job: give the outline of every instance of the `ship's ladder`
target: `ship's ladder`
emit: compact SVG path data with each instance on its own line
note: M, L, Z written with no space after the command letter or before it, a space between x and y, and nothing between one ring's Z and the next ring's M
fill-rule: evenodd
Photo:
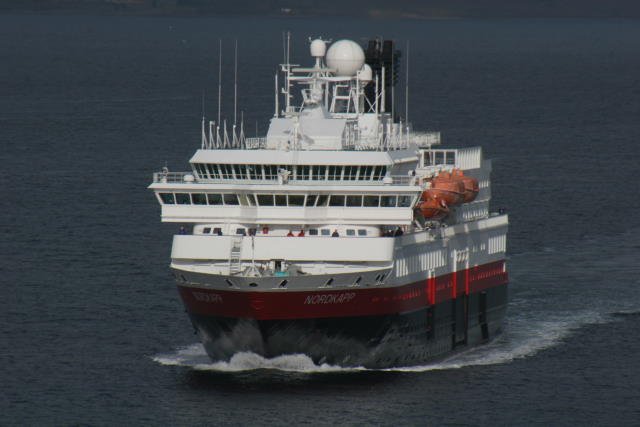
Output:
M234 236L232 239L231 244L229 260L229 274L231 275L239 273L241 269L241 252L242 248L243 236Z

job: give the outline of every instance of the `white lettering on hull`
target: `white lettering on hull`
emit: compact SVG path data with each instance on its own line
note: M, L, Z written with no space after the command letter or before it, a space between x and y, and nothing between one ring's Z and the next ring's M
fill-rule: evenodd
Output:
M348 293L326 294L319 294L307 296L305 300L304 304L308 305L327 304L341 304L349 302L355 298L356 294L352 292Z

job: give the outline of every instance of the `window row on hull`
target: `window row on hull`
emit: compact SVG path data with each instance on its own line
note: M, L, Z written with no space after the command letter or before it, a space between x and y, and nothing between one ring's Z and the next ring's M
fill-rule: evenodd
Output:
M288 207L376 207L412 207L414 196L404 195L353 195L299 194L248 194L220 193L176 193L162 192L158 194L162 203L168 205L196 205L265 206Z
M381 181L387 173L387 166L379 165L360 166L356 165L344 166L320 165L270 165L248 164L222 164L194 163L195 171L200 179L231 180L278 180L278 171L288 171L288 179L295 180L336 181Z

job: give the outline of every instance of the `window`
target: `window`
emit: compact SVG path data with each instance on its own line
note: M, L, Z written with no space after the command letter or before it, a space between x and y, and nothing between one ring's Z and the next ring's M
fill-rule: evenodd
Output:
M381 196L381 202L380 206L383 207L395 207L396 205L396 196Z
M222 195L220 194L207 194L208 204L211 205L222 205Z
M235 165L236 173L236 178L239 179L247 179L247 169L246 165L241 164L239 165Z
M314 206L318 197L317 195L308 195L306 201L306 206Z
M250 179L255 180L261 180L262 178L262 174L260 165L247 165L247 169Z
M304 206L305 196L303 195L289 195L288 197L289 205L292 206Z
M317 236L318 234L318 229L309 229L309 235L312 236Z
M206 195L204 194L194 193L196 194L191 194L192 202L193 204L198 205L206 205L207 203Z
M226 205L239 205L239 203L238 196L235 194L224 194L223 197L225 206Z
M337 166L329 166L328 171L328 179L331 180L340 180L341 178L341 167Z
M216 164L208 164L204 166L206 166L209 173L211 179L221 179L221 175Z
M187 205L191 203L190 200L190 195L187 193L176 193L175 196L177 204Z
M236 234L239 235L245 236L246 235L246 231L245 228L237 228L236 230Z
M358 229L357 232L358 232L358 236L366 236L367 234L367 230L365 229Z
M331 195L330 199L329 206L339 207L340 206L344 206L345 202L345 196L339 195Z
M355 236L355 234L356 234L354 229L347 229L346 232L347 236Z
M163 204L175 204L175 199L173 194L171 193L159 193L159 195L161 199Z
M211 230L211 227L207 227L203 228L203 234L210 234Z
M360 173L358 179L361 180L370 180L372 171L373 170L373 166L361 166L360 169Z
M327 206L327 204L329 196L327 195L319 195L315 206Z
M278 206L287 206L287 199L286 195L275 195L275 205Z
M378 207L380 198L379 196L371 196L365 195L363 198L363 206L366 207Z
M306 165L304 166L297 166L297 175L296 179L301 180L307 180L309 179L310 167Z
M361 207L362 205L362 196L356 195L348 195L346 198L346 205L350 207Z
M401 207L410 207L412 198L411 196L399 196L398 199L398 206Z
M265 165L264 168L265 174L265 178L269 180L273 180L277 179L277 169L278 169L277 165Z
M222 229L218 227L217 227L213 229L213 234L220 236L222 236Z
M437 151L433 154L435 154L435 157L434 164L443 164L445 163L444 158L444 152L440 151Z
M325 180L326 172L326 166L314 166L313 169L313 179L316 180Z
M358 167L356 166L345 166L344 169L344 180L355 180L356 178Z
M446 164L450 165L454 165L455 163L455 152L448 152L446 156Z
M330 230L328 229L321 229L321 235L324 236L330 236L331 234Z
M256 195L258 202L259 206L273 206L274 204L274 200L273 195L269 194L259 194L257 195Z

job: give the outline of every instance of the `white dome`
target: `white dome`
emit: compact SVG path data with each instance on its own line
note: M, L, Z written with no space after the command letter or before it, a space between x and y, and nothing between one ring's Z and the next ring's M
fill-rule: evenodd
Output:
M365 57L363 49L356 42L349 40L339 40L331 45L326 53L326 57L325 59L328 67L336 70L335 72L336 76L348 77L353 76L361 69L364 63Z
M365 63L362 68L358 72L358 76L359 80L366 83L366 82L370 82L373 78L373 73L371 67L367 64Z
M326 52L326 43L324 40L320 39L316 39L311 42L310 47L311 56L314 57L324 57Z

